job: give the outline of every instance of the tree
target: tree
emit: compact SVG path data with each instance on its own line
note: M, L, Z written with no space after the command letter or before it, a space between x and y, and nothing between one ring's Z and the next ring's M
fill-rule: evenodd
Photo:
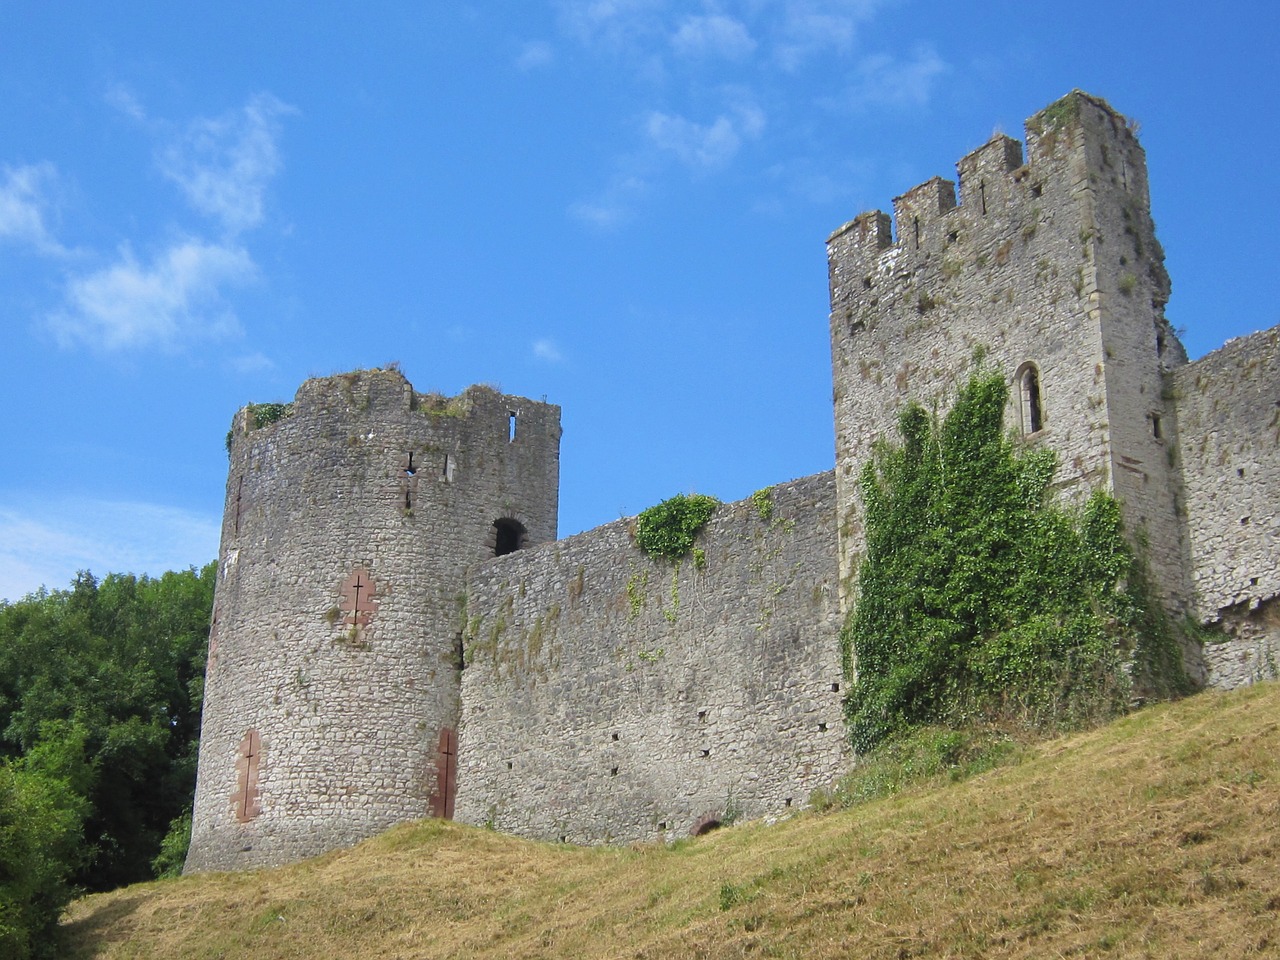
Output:
M40 748L60 723L83 729L90 774L78 788L87 802L84 835L85 853L71 880L91 890L102 890L151 877L151 865L171 824L190 806L194 785L204 667L216 564L164 575L158 578L110 575L100 582L86 572L79 575L68 591L39 592L15 604L0 605L0 756L18 759Z
M54 937L60 913L73 894L69 880L83 859L82 826L88 807L84 794L93 773L85 758L86 730L74 724L59 724L48 727L39 746L21 760L0 760L0 955L17 960L54 955Z

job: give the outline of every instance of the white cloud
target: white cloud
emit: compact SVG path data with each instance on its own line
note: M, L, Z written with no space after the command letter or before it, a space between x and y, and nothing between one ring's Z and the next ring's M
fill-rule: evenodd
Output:
M64 347L78 340L109 350L154 346L179 347L196 340L222 337L239 329L233 313L223 305L221 294L224 287L244 285L255 278L257 269L245 249L190 239L172 244L147 265L140 264L127 246L121 248L117 263L89 274L71 278L67 283L65 308L49 318L49 325Z
M52 164L45 162L15 168L3 167L4 180L0 185L0 238L30 246L42 254L60 256L68 252L54 239L45 222L45 212L49 205L46 195L47 185L56 180L57 174Z
M79 570L89 570L99 577L111 572L155 575L202 565L216 558L221 525L215 517L153 504L72 499L65 501L34 501L29 495L5 497L25 504L21 510L0 504L0 598L15 601L43 586L52 589L67 589Z
M561 24L567 32L585 44L613 49L629 47L661 35L661 12L666 0L562 0L559 4Z
M862 60L857 67L857 78L848 91L848 102L854 106L908 107L923 105L931 97L935 82L949 67L930 46L920 46L915 49L910 58L904 61L887 54L873 55Z
M757 44L742 21L720 14L687 17L681 24L672 38L672 46L681 55L696 57L722 57L734 60L745 58L755 51Z
M754 107L739 107L733 117L722 115L708 125L698 124L683 117L654 112L649 115L646 124L646 133L659 149L672 153L685 164L695 167L712 168L723 166L738 152L744 139L756 139L764 128L765 120L763 112Z
M146 112L138 98L127 88L122 85L114 85L106 91L105 98L106 102L121 113L138 123L145 123L147 119Z
M571 217L596 230L607 231L618 228L631 218L634 203L648 188L647 182L640 177L632 175L618 176L598 197L573 203L568 210Z
M159 162L162 173L180 186L189 201L198 211L219 221L226 230L234 234L259 225L264 217L264 197L267 184L280 168L281 162L277 143L280 131L279 117L294 110L270 94L257 94L241 110L216 118L202 118L192 122L183 135L160 152Z
M870 19L885 0L782 0L780 18L776 25L776 41L775 56L780 66L788 70L794 70L813 57L829 51L845 55L852 49L859 25Z
M551 363L558 363L562 361L563 357L560 351L552 341L548 339L540 339L534 343L532 348L534 356L539 359Z
M554 59L554 51L551 45L544 41L531 41L524 44L515 61L515 66L522 71L533 70L550 64Z
M232 369L239 374L248 374L259 373L275 369L276 363L263 353L254 351L234 358L230 362Z

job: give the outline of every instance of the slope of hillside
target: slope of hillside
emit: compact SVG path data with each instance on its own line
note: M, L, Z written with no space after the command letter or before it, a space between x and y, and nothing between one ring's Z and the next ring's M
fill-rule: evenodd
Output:
M1139 712L1106 728L1040 745L1020 764L959 783L921 789L830 815L803 814L777 825L744 824L670 847L591 849L539 844L437 820L404 826L355 848L282 869L202 876L135 886L76 902L65 920L71 958L283 960L329 956L405 958L590 957L602 958L737 957L1242 957L1280 953L1280 685L1269 683L1231 694L1209 694Z

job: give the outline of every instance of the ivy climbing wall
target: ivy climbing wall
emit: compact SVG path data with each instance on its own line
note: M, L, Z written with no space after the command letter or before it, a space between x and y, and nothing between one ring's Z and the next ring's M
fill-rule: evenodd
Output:
M528 837L576 843L625 842L686 836L713 823L781 814L804 805L813 790L832 781L849 750L842 718L833 476L827 473L771 488L739 503L721 505L696 539L694 551L678 564L649 558L636 545L626 519L571 538L478 565L468 578L456 817Z

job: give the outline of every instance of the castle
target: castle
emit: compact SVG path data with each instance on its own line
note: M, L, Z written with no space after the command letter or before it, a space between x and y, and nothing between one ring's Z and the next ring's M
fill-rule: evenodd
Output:
M430 814L546 840L585 843L672 839L735 818L786 814L848 763L838 636L863 538L857 478L875 440L891 433L908 399L946 404L980 348L1011 384L1010 422L1029 444L1046 444L1060 454L1059 489L1070 498L1101 486L1121 500L1129 528L1145 538L1152 573L1168 610L1219 627L1215 641L1186 651L1187 668L1202 683L1225 688L1275 674L1280 644L1280 516L1280 328L1251 335L1190 364L1163 311L1170 287L1150 215L1144 153L1125 121L1102 101L1075 91L1028 120L1025 144L999 135L958 162L959 184L936 177L894 200L894 213L865 212L829 237L836 468L720 507L699 536L697 557L674 566L641 553L624 519L557 542L559 408L477 386L454 398L418 394L397 370L368 370L305 382L291 405L243 408L233 423L188 872L283 863L354 842L396 823Z

